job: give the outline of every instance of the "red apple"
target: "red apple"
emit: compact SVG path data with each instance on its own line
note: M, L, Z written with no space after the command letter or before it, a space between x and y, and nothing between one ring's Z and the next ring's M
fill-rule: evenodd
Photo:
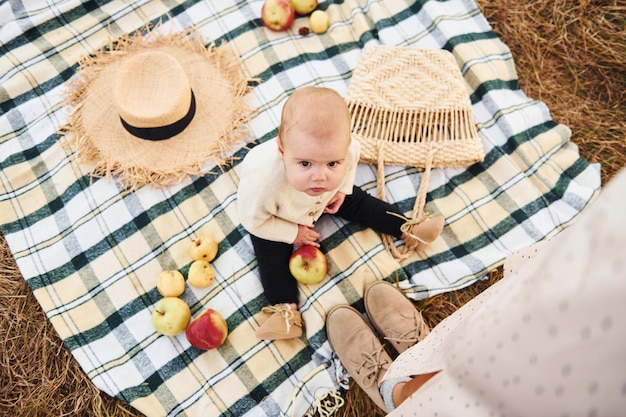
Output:
M291 273L295 279L304 284L315 284L321 282L325 277L327 273L327 262L325 256L317 247L306 245L300 247L290 256L289 263L289 268Z
M271 30L276 31L280 31L285 30L291 26L295 18L295 11L289 0L266 0L263 5L261 11L261 18L264 25Z
M228 329L226 321L219 312L211 308L207 308L187 326L186 333L186 337L192 346L200 349L207 350L216 348L222 345L226 339L228 334Z
M291 4L294 9L296 14L301 15L306 15L310 13L316 9L318 5L318 0L290 0Z

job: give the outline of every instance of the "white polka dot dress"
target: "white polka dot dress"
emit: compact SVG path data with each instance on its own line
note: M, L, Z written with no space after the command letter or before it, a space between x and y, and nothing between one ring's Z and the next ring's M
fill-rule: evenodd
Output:
M626 192L626 172L622 172L603 190L595 203L568 229L549 242L517 254L505 263L505 277L438 325L427 338L396 359L384 379L442 370L389 415L394 416L475 416L590 417L626 415Z

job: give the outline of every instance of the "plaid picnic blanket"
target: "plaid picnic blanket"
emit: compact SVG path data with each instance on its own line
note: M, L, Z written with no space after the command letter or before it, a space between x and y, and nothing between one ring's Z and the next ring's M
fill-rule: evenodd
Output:
M22 273L47 316L84 371L99 388L150 416L303 415L316 399L346 384L345 374L330 350L324 331L324 316L331 307L347 302L362 310L361 296L366 285L375 280L397 281L410 297L420 298L468 286L502 263L507 254L550 236L567 226L595 196L600 186L599 168L580 158L567 127L554 123L546 106L520 92L510 50L496 37L474 1L349 0L321 1L318 8L328 11L333 23L326 34L301 36L297 30L308 22L301 16L287 32L269 32L260 21L261 0L69 1L60 2L16 1L0 3L0 220L2 231ZM386 252L377 233L334 217L323 217L317 225L329 263L329 279L319 285L301 287L301 308L306 322L306 338L268 343L254 338L264 300L251 243L236 216L238 163L162 190L147 187L123 195L115 181L89 178L90 168L76 163L72 150L63 147L56 130L67 121L67 109L63 107L64 83L74 76L79 58L107 44L109 36L118 37L163 19L163 29L196 27L208 41L225 42L240 56L250 77L262 80L247 96L253 111L249 126L256 144L276 135L282 103L293 90L303 85L324 85L345 94L356 64L364 48L379 44L442 48L453 53L466 82L478 130L486 152L485 162L463 169L432 169L426 207L447 217L443 235L428 248L428 257L413 256L400 263ZM188 287L183 296L195 315L208 306L223 313L231 333L221 348L204 352L190 346L184 337L157 336L150 323L151 312L160 297L155 287L157 274L163 269L187 270L190 262L187 252L191 237L209 233L219 241L219 257L213 262L217 283L203 290ZM411 167L385 167L386 197L407 212L412 209L421 173ZM359 165L356 183L376 195L376 167ZM232 150L236 158L244 157L250 146Z

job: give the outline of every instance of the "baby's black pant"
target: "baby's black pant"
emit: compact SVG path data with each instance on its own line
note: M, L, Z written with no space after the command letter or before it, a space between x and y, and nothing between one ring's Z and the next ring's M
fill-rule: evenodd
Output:
M286 303L293 303L298 304L298 289L297 282L292 276L289 270L288 263L293 250L292 244L267 240L251 235L251 239L257 259L261 280L265 295L271 305ZM370 195L360 188L355 186L351 195L347 195L337 214L346 220L361 224L378 232L394 236L398 238L402 235L400 228L405 220L387 213L391 212L402 214L397 207Z

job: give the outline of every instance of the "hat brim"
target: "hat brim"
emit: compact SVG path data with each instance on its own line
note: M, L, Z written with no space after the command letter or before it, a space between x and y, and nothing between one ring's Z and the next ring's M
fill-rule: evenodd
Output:
M189 36L192 30L176 33L160 34L154 31L147 34L128 35L117 41L111 47L81 61L76 78L69 83L68 105L73 108L68 123L61 130L75 148L79 162L93 164L92 175L99 177L115 177L123 187L132 190L145 185L164 187L180 181L189 175L203 175L208 166L223 166L231 162L231 156L235 146L249 140L246 124L248 120L248 110L243 96L250 90L240 62L229 47L211 45L207 48L197 36ZM125 59L145 50L165 52L177 59L185 70L196 99L196 112L192 121L181 133L166 140L152 141L138 138L130 134L122 125L112 91L116 81L116 76Z

